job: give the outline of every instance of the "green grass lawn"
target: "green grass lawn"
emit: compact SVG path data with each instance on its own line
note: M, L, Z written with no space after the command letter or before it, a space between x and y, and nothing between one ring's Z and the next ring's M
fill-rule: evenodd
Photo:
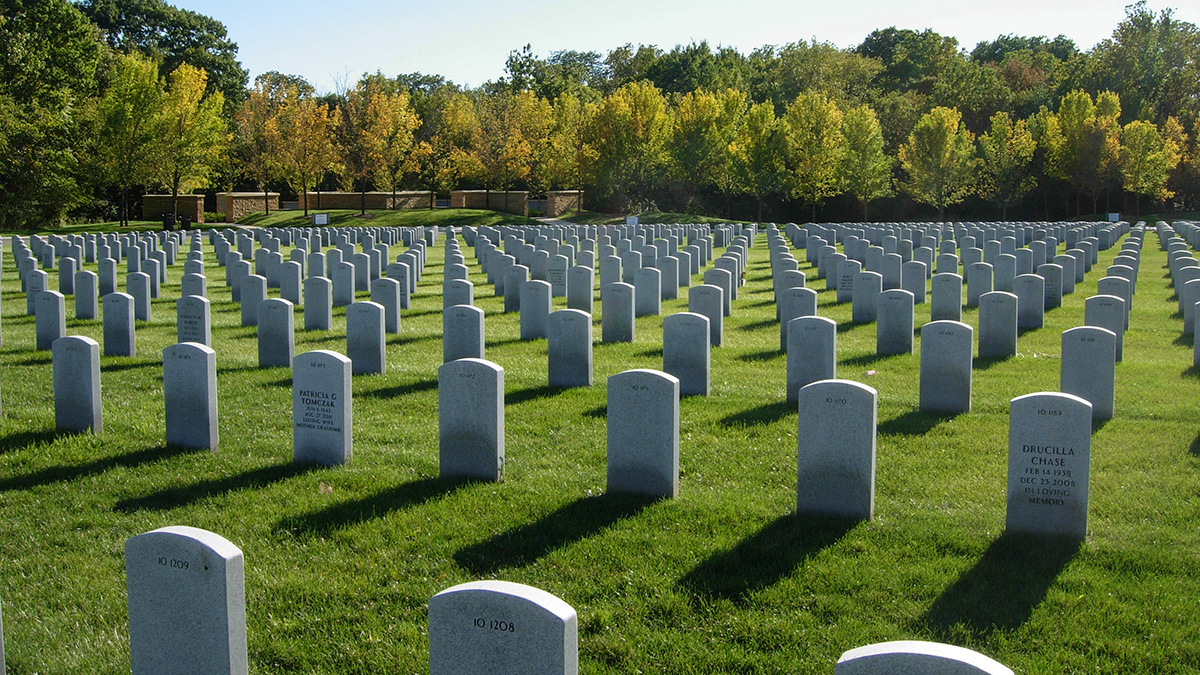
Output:
M49 352L37 352L10 252L4 252L0 393L0 593L9 673L129 673L123 546L126 538L166 525L189 525L217 532L245 551L250 667L254 673L418 673L427 670L427 601L458 582L492 578L530 584L561 597L578 611L581 673L830 673L843 650L897 638L935 640L978 650L1023 673L1195 673L1200 662L1200 440L1196 409L1200 386L1156 236L1147 233L1124 361L1117 367L1116 418L1093 431L1089 537L1078 547L1003 538L1009 399L1059 387L1060 333L1083 322L1083 304L1119 247L1101 253L1100 262L1042 328L1022 334L1017 358L977 364L971 413L948 418L917 413L919 356L875 357L875 325L849 325L850 310L801 262L820 298L820 313L838 321L838 374L880 392L875 520L851 525L795 515L797 412L784 402L785 356L779 352L765 235L752 248L744 286L725 327L726 345L712 351L712 396L682 400L680 498L655 502L605 494L605 379L628 368L661 368L661 317L639 318L634 344L595 344L595 387L567 390L547 388L546 341L521 342L517 315L505 315L465 244L477 305L486 311L487 358L504 367L506 386L506 480L496 485L438 479L436 372L441 360L442 241L429 249L429 262L398 336L388 336L386 375L354 377L354 457L347 467L317 468L291 465L291 371L257 369L255 329L243 327L210 248L205 245L218 372L221 448L213 453L164 447L161 350L175 341L174 310L183 264L172 268L151 322L138 325L136 358L101 357L104 431L100 436L55 434ZM345 348L344 311L336 310L333 332L296 332L296 351ZM68 332L101 340L101 323L68 319ZM334 222L379 225L388 218L354 219L349 211ZM287 211L262 221L275 225L299 223ZM682 299L664 302L664 314L687 310ZM464 215L432 210L430 224ZM918 305L916 326L928 321L929 305ZM977 310L964 310L964 320L977 327Z

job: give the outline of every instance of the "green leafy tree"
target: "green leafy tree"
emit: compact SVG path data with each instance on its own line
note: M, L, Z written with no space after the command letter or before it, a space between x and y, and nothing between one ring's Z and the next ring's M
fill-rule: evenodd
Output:
M360 193L360 213L365 215L365 197L369 181L375 168L373 149L379 145L380 128L373 123L371 112L372 98L382 95L376 89L361 81L353 88L347 89L339 95L340 101L337 109L338 119L336 126L336 145L343 177L349 186L357 186Z
M946 207L960 202L974 192L977 161L974 156L974 137L961 123L961 117L958 111L950 108L938 107L923 116L899 151L899 158L908 178L901 185L916 201L937 207L939 221L944 220Z
M280 141L275 143L272 150L287 182L301 197L305 216L309 215L308 190L334 161L336 156L333 141L336 119L325 104L301 93L294 87L288 87L283 93L273 125Z
M1136 194L1136 213L1141 214L1141 197L1145 195L1157 200L1165 200L1173 196L1167 185L1170 174L1177 166L1181 157L1177 141L1162 134L1153 123L1135 119L1122 129L1121 140L1120 163L1125 189Z
M141 52L159 63L161 77L165 78L182 64L187 63L206 72L208 92L220 91L230 108L226 112L231 115L246 97L247 72L237 59L238 45L228 38L227 30L221 22L199 13L175 7L161 0L82 0L76 4L98 28L109 46L124 53Z
M625 85L606 97L598 106L585 135L589 153L595 153L592 165L594 183L603 198L610 200L619 211L626 212L631 208L646 204L653 188L657 185L668 156L666 147L671 131L671 113L661 92L652 84L644 81Z
M95 103L94 111L96 132L94 160L105 180L117 186L120 191L120 224L125 225L129 223L128 194L130 189L148 182L154 170L158 127L164 94L162 84L159 79L157 65L141 55L117 55L109 87Z
M701 89L684 95L676 106L670 146L671 170L674 177L683 187L688 206L691 207L698 198L702 189L710 189L715 186L723 192L732 187L732 148L747 105L745 94L732 88L719 92L711 93Z
M8 0L0 5L0 224L7 228L59 225L68 210L82 201L77 179L81 169L79 136L84 119L82 103L95 92L97 67L102 47L89 21L73 6L61 0Z
M884 143L881 127L874 111L868 105L848 109L843 116L842 131L844 146L839 170L842 183L848 192L854 195L862 204L864 221L869 219L868 205L872 200L892 195L892 170L895 160L884 152Z
M756 219L761 221L764 198L768 195L783 192L786 188L789 175L786 164L786 130L781 121L776 117L774 104L770 101L751 105L734 143L733 154L734 171L742 190L754 196L756 201Z
M421 123L411 107L408 92L381 93L371 98L368 111L374 131L371 135L376 144L372 150L376 183L391 190L395 206L395 193L406 175L416 171L414 151L416 147L414 133Z
M787 164L790 172L790 190L792 195L811 207L814 221L817 207L824 199L842 193L840 169L845 148L842 133L842 114L834 101L819 93L800 94L788 107L784 119L786 131Z
M989 130L978 138L981 152L980 177L980 196L992 201L1001 207L1003 220L1007 220L1007 208L1017 202L1036 186L1036 180L1030 171L1036 145L1033 136L1024 120L1013 121L1007 112L999 112L992 117Z
M465 181L479 181L483 174L483 167L476 149L481 140L480 120L473 100L465 94L453 90L440 100L441 105L431 111L430 117L436 121L436 127L427 145L424 176L427 183L440 192L448 192Z
M750 71L748 91L754 101L791 101L804 91L822 92L845 107L864 103L872 94L872 82L882 69L879 59L866 57L851 50L842 50L829 43L814 41L789 43L779 48L768 46L755 50L748 59Z
M587 104L568 92L555 99L552 112L553 118L547 141L546 160L540 167L542 174L541 183L549 188L580 189L584 183L584 167L590 163L583 137L584 129L588 126L590 117L595 111L595 104Z
M1054 176L1068 182L1081 195L1091 195L1093 212L1097 212L1099 195L1114 184L1119 177L1120 135L1120 101L1113 92L1102 92L1095 102L1087 92L1076 90L1063 96L1056 114L1057 124L1048 130L1053 136L1047 139L1052 156L1050 166Z
M280 139L278 114L282 101L277 97L283 92L272 86L267 78L258 78L253 89L237 111L234 120L234 153L240 163L242 173L253 182L263 194L265 213L270 213L269 193L270 185L280 174Z
M159 152L156 161L156 174L159 182L170 190L173 200L173 213L178 214L177 199L181 191L189 192L205 185L227 146L227 131L225 122L221 115L224 104L223 94L219 91L205 96L207 81L204 71L184 63L171 73L162 106L158 126Z

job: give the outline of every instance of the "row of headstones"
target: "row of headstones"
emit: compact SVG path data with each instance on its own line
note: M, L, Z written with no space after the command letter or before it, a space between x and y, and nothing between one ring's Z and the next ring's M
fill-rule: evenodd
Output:
M187 526L167 526L131 538L125 543L125 566L132 675L186 672L196 675L247 675L248 669L244 555L240 548L216 533ZM489 580L460 584L437 593L429 600L428 619L429 670L432 675L461 675L465 673L489 673L495 675L576 675L578 671L578 612L565 601L542 589L505 581ZM938 673L942 675L1012 675L1012 670L977 652L946 644L918 641L894 641L847 650L838 659L834 672L838 675L894 675L898 673Z
M1156 226L1160 247L1168 252L1168 264L1171 281L1176 293L1178 309L1183 318L1183 336L1193 336L1193 367L1200 367L1200 338L1196 337L1200 332L1195 330L1195 318L1197 314L1197 303L1200 303L1200 264L1189 248L1193 247L1192 242L1200 243L1200 225L1190 221L1177 221L1170 225L1160 221Z
M1127 232L1130 226L1126 221L1115 223L1078 222L928 223L809 223L799 226L791 222L785 226L786 234L796 248L807 248L807 236L814 233L824 240L822 244L838 243L851 236L865 241L867 246L884 247L886 253L900 253L909 259L916 248L923 247L938 250L943 241L952 240L960 245L962 252L969 248L985 248L990 241L1001 241L1001 252L1013 253L1015 248L1030 246L1034 242L1052 238L1056 241L1065 241L1068 248L1074 248L1081 239L1093 237L1102 250L1109 248ZM1013 242L1007 244L1004 240L1012 238Z

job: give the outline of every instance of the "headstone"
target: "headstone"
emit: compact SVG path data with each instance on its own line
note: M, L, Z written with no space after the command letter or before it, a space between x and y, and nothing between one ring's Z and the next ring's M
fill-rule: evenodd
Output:
M1014 281L1014 293L1018 299L1018 329L1033 329L1040 328L1044 325L1045 299L1045 281L1041 276L1033 274L1020 274Z
M938 643L918 641L895 641L864 646L844 652L839 659L835 668L835 675L1013 675L1013 671L996 661L979 653L960 647Z
M521 297L520 308L520 340L533 340L547 338L549 317L552 310L552 291L549 282L537 280L523 282L519 292ZM513 297L518 294L514 290Z
M66 335L65 298L60 292L47 290L38 293L36 300L37 305L35 316L35 344L36 350L41 351L51 350L53 343Z
M552 297L565 297L567 292L567 271L569 268L569 261L567 257L562 255L555 255L550 257L547 266L547 280L551 285L552 293Z
M595 271L589 267L577 265L568 270L567 281L567 308L580 310L590 314L593 310L593 301L594 295L593 291ZM674 286L674 284L664 284L664 286ZM678 293L676 287L675 298Z
M689 312L680 312L666 316L663 321L663 371L677 378L679 382L679 391L681 396L709 396L711 381L711 346L709 338L709 322L706 316Z
M1113 333L1115 338L1115 362L1122 362L1123 352L1124 318L1126 314L1124 299L1115 296L1103 295L1097 295L1089 298L1085 301L1085 325L1099 327L1107 329Z
M177 326L177 342L190 342L208 346L212 346L210 302L205 298L198 296L183 296L176 302Z
M1006 529L1008 533L1048 536L1082 541L1086 536L1092 423L1092 405L1080 397L1062 393L1040 392L1015 398L1010 403Z
M192 342L181 342L165 348L163 352L163 387L165 406L166 444L192 448L217 450L218 444L217 385L215 352L208 346Z
M987 359L1002 359L1016 356L1018 341L1018 298L1015 294L999 291L994 291L981 296L979 304L979 357Z
M723 341L723 318L724 290L716 286L705 284L689 288L688 311L704 316L709 319L710 341L711 346L720 346Z
M915 304L924 304L926 300L927 269L924 263L917 261L904 262L902 267L900 288L913 294Z
M44 270L36 269L29 272L26 276L26 282L25 286L26 294L26 315L36 315L36 307L38 294L42 292L50 290L48 275Z
M137 353L134 347L133 316L133 296L126 293L110 293L104 297L104 356L133 356Z
M352 453L352 425L351 360L345 356L328 350L317 350L300 354L294 359L293 376L293 462L336 465L349 463Z
M627 492L673 498L678 496L679 480L679 380L672 375L654 370L634 369L611 376L607 383L607 491L612 492Z
M401 330L400 283L394 279L382 277L370 281L370 301L383 306L385 314L385 332L391 334L399 334Z
M248 275L242 280L241 291L241 323L243 327L252 326L257 326L259 316L258 307L267 297L267 281L265 277L258 275Z
M503 480L504 460L504 369L494 363L479 358L463 358L445 362L438 370L439 465L441 478L464 477L489 481Z
M800 389L814 382L836 378L836 345L837 323L828 317L804 316L790 320L786 325L787 335L786 351L787 355L787 367L786 400L790 403L798 402Z
M466 583L444 590L431 598L428 606L430 675L462 675L468 673L488 673L492 675L574 675L578 674L577 619L576 611L560 599L539 589L506 581L487 580Z
M910 354L913 350L914 320L914 302L913 295L907 291L896 289L881 292L878 299L877 318L877 355Z
M279 298L269 298L259 303L257 321L258 363L260 368L279 367L292 368L294 352L294 314L292 302Z
M484 334L484 313L482 309L469 305L455 305L444 309L442 327L443 363L465 358L483 359L485 343Z
M921 348L919 409L924 412L966 413L971 410L973 338L973 328L965 323L950 321L933 321L921 327Z
M353 263L341 262L333 266L332 285L333 304L338 307L347 306L355 302L355 284L356 272Z
M548 341L548 386L560 388L587 387L592 386L592 353L592 320L590 315L579 310L568 309L552 312L549 318Z
M1092 420L1110 420L1114 415L1116 347L1118 338L1114 331L1105 327L1089 325L1064 331L1062 335L1062 356L1060 364L1060 388L1063 393L1075 395L1091 404Z
M633 342L635 338L635 315L634 311L635 293L635 287L627 283L616 283L604 287L601 291L602 315L601 319L602 329L602 342Z
M99 344L90 338L82 336L65 336L54 341L51 349L56 430L70 432L91 431L96 434L102 433L101 400L99 358Z
M661 315L661 285L662 274L657 268L644 267L638 271L635 277L634 287L635 317Z
M876 390L860 383L843 380L823 380L804 386L799 392L797 512L822 514L869 521L873 514L876 450L877 396Z
M245 613L244 560L241 550L227 540L211 532L186 526L172 526L158 529L129 539L124 546L132 675L160 675L166 673L187 673L191 675L246 675L248 668Z
M1044 306L1046 310L1061 307L1063 288L1062 284L1063 270L1058 264L1048 263L1037 267L1037 272L1044 280Z
M868 271L859 273L856 277L854 283L854 297L852 307L852 322L857 323L868 323L876 320L879 301L882 290L883 277L877 272Z
M310 276L304 280L304 330L332 330L332 284L329 279L321 276Z
M126 283L127 291L134 299L135 320L151 321L151 280L150 275L144 272L136 272L127 275Z
M520 311L521 287L525 282L529 280L529 268L524 265L512 265L506 272L505 286L506 290L504 298L504 312L508 313Z
M993 268L989 263L977 262L967 266L966 272L967 278L967 294L966 307L977 307L980 296L992 291L993 279Z
M347 356L352 363L352 371L353 375L366 374L386 374L385 344L385 311L382 306L372 302L355 302L348 306L346 312L346 322Z
M1132 285L1128 280L1120 277L1104 277L1097 281L1097 295L1110 295L1121 298L1125 301L1125 308L1124 329L1128 331L1129 325L1129 316L1131 311L1132 297Z
M957 274L949 273L938 273L933 276L931 282L931 321L945 320L958 321L962 320L963 278Z
M90 271L80 271L75 274L75 318L79 320L95 320L98 313L98 302L97 275Z

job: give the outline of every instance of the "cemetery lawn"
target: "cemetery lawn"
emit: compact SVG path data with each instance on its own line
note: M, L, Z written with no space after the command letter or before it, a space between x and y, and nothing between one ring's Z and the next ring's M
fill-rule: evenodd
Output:
M875 519L848 523L795 516L797 415L784 401L785 357L780 353L764 234L752 247L745 283L725 326L726 345L712 350L712 396L681 401L679 499L656 501L605 495L605 378L630 368L661 368L661 317L640 318L631 344L600 344L599 305L595 319L594 387L564 391L547 388L546 341L521 342L516 314L506 315L464 243L478 306L486 311L487 358L505 367L507 476L501 484L439 480L436 371L441 361L442 241L435 244L400 335L388 335L386 375L354 377L353 461L336 469L292 465L290 370L257 368L255 328L243 328L210 246L204 245L219 383L220 450L212 453L164 447L161 352L176 339L174 313L183 265L173 267L150 322L137 324L137 357L101 357L104 428L102 435L56 435L49 352L33 352L34 332L9 251L4 254L0 359L0 593L9 673L129 673L123 546L127 538L159 527L184 524L217 532L244 550L250 670L258 675L427 672L427 602L436 593L461 582L495 578L532 585L557 595L578 610L581 673L829 673L846 649L886 640L935 640L978 650L1021 673L1194 673L1200 665L1200 383L1156 236L1147 232L1123 362L1117 365L1116 418L1093 431L1089 537L1079 547L1003 537L1010 398L1059 388L1060 332L1082 324L1084 303L1120 246L1107 250L1074 294L1046 315L1046 328L1022 333L1016 359L976 363L972 412L951 417L917 413L919 352L876 358L874 324L856 325L797 250L824 315L838 321L838 375L879 390ZM334 331L307 332L297 307L296 354L315 349L345 350L345 309L335 309ZM101 322L68 319L68 332L102 341ZM680 300L664 301L664 314L687 310L686 290ZM376 226L387 220L340 218L334 221ZM927 304L917 306L916 327L929 320ZM262 221L291 223L289 211ZM973 308L963 321L979 326Z
M747 222L722 218L718 217L678 212L669 212L647 211L635 215L639 218L639 224L675 224L679 223L696 224L713 224ZM587 211L581 211L562 215L560 218L575 223L593 225L604 225L623 224L626 216Z

